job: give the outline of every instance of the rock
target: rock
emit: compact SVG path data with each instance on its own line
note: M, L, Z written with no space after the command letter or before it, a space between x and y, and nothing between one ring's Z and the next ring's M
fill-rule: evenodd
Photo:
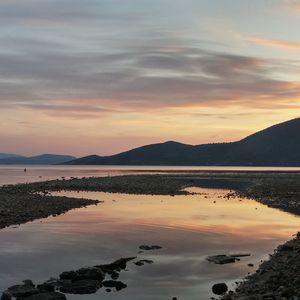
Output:
M4 292L1 297L1 300L11 300L12 298L12 296L8 294L5 292Z
M55 290L55 285L44 283L43 284L37 285L37 289L42 292L54 292Z
M136 262L133 263L138 266L143 266L145 264L153 264L153 261L151 260L143 259L145 260L140 260Z
M294 250L294 246L292 245L284 244L279 246L278 247L278 251L292 251Z
M60 289L61 292L69 294L91 294L96 293L101 286L101 284L99 281L95 280L88 280L84 279L86 280L79 280L63 286Z
M60 279L67 280L72 280L72 281L76 280L76 279L78 275L76 272L77 271L66 271L64 272L59 275Z
M33 280L27 279L25 280L23 280L24 285L25 285L33 287L35 286L33 282L31 281Z
M26 300L65 300L67 299L65 295L61 293L57 292L43 292L45 293L41 293L33 295L29 297L26 297Z
M75 281L87 279L102 281L104 279L105 275L101 268L94 267L91 267L87 268L82 268L76 271L72 271L64 272L60 274L60 279L64 280L68 280Z
M8 294L13 296L17 298L22 297L26 297L39 293L38 289L35 288L31 286L27 285L15 285L10 287L9 287L6 292Z
M217 264L223 264L234 263L236 262L236 258L231 256L225 255L218 255L214 256L210 256L206 258L207 260L207 261Z
M150 246L148 245L141 245L140 247L139 245L139 249L148 251L149 250L158 250L162 248L161 246L155 245Z
M76 271L77 275L77 278L81 280L86 279L92 279L100 281L103 281L105 277L105 275L101 268L98 268L93 267L89 268L82 268Z
M135 259L137 257L130 257L128 258L122 258L117 260L112 263L103 265L99 265L95 266L95 268L99 268L105 273L109 273L109 274L113 271L118 271L126 269L127 265L128 262Z
M107 288L115 287L117 291L119 291L127 287L127 285L120 281L106 280L108 281L103 281L102 283L104 287L109 287Z
M67 282L71 282L71 280L66 280L68 279L63 280L54 278L51 278L42 284L41 285L42 287L41 288L45 287L48 288L45 286L51 286L55 289L56 288L58 288L62 286ZM39 290L39 285L37 287Z
M240 260L239 257L243 257L250 256L250 254L229 254L231 255L221 254L223 255L208 256L206 259L210 262L212 262L216 264L224 264L233 263Z
M224 283L216 283L218 284L214 284L212 288L212 292L217 295L221 295L226 293L228 290L228 288L226 284Z

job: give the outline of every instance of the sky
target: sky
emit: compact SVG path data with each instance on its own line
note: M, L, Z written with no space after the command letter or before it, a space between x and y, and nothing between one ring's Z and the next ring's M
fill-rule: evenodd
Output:
M109 155L143 145L171 140L192 144L235 141L266 127L300 116L300 0L87 0L0 0L0 152L34 155L41 153L61 153L82 156L90 154Z

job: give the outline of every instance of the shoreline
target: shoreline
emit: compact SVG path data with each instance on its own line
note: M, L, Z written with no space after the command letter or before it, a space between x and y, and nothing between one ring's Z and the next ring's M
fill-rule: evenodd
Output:
M237 172L231 173L201 172L203 173L183 174L128 175L109 177L76 178L12 185L7 185L0 187L0 229L10 225L25 223L29 221L63 213L71 209L99 203L93 200L52 196L48 194L54 191L69 190L94 191L116 193L159 195L186 195L191 194L184 188L193 187L229 189L228 198L241 197L253 199L270 207L276 208L300 216L300 173L243 173ZM296 273L300 266L300 261L298 257L300 252L300 233L295 238L278 247L273 254L270 254L270 259L262 263L256 272L246 278L242 283L238 284L236 290L228 293L220 299L226 300L245 299L298 299L293 296L300 297L300 276ZM280 274L280 276L273 275Z
M50 216L57 216L65 213L73 209L84 207L91 205L96 205L101 202L96 200L72 198L68 197L50 196L41 194L17 191L15 191L12 187L9 192L7 189L5 192L0 188L0 229L15 225L19 225L39 219L46 218Z

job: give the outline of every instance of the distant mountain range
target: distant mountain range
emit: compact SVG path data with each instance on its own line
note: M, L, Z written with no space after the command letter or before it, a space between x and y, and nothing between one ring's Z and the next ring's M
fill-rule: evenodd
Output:
M18 157L19 156L20 158L20 155L5 153L0 153L0 159L4 159L14 157Z
M66 164L75 165L166 165L215 166L300 166L300 117L286 122L275 125L251 135L237 142L196 145L183 144L173 141L157 144L148 145L110 156L102 156L92 155L66 162Z
M71 160L77 159L75 158L77 157L66 155L45 154L36 156L28 157L12 154L7 154L1 153L0 156L0 165L7 164L5 165L12 164L22 164L27 165L31 164L40 165L44 164L46 165L61 164Z

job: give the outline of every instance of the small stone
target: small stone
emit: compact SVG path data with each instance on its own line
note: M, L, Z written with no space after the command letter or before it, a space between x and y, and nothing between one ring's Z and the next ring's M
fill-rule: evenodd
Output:
M5 292L4 292L1 297L1 300L11 300L12 298L12 296Z
M79 280L63 286L60 289L61 292L71 294L91 294L96 293L99 288L101 287L101 283L99 281L95 280Z
M162 248L161 246L155 245L150 245L152 246L146 245L143 245L139 246L139 249L148 251L149 250L158 250Z
M108 281L103 281L102 283L104 287L115 287L117 291L119 291L127 287L127 285L120 281L106 280Z
M48 292L44 293L40 293L35 295L29 296L31 297L26 297L26 300L65 300L67 299L65 295L61 293L57 292Z
M225 294L228 290L228 286L224 283L216 283L218 284L214 284L212 288L212 292L217 295L220 295Z
M25 285L16 285L9 287L7 290L7 294L11 294L13 296L17 298L22 297L27 297L38 293L39 291L35 288L31 286Z
M29 279L25 279L27 280L23 280L24 285L25 285L33 287L35 286L33 283L33 281Z

